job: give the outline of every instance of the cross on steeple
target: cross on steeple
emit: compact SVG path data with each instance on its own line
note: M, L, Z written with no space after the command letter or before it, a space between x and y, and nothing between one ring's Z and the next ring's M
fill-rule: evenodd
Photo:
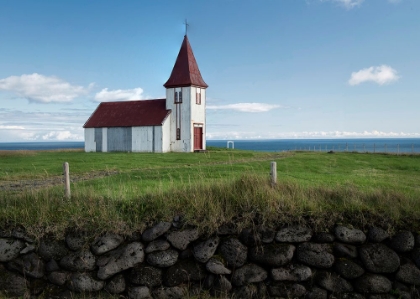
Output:
M188 27L189 25L186 18L185 20L185 24L184 22L185 28L185 35L187 35Z

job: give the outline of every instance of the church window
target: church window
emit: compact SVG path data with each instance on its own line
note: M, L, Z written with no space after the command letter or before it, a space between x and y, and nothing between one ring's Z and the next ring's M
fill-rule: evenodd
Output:
M201 105L201 88L197 87L196 90L196 104Z
M175 88L174 93L174 103L177 104L182 103L182 89L180 88Z

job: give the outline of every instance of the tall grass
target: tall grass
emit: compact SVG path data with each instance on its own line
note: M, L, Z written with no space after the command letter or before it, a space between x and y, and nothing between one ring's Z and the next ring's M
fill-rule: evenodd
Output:
M416 198L401 192L380 188L371 191L361 190L356 185L327 185L315 184L304 186L290 179L281 180L276 186L272 187L267 175L257 175L248 171L237 178L221 178L210 182L204 179L188 180L188 178L167 187L156 188L152 191L140 193L137 197L128 199L123 197L97 195L93 187L82 192L74 191L71 200L64 200L61 188L49 188L38 190L26 191L18 195L8 196L6 192L0 195L0 220L3 226L8 224L24 226L32 235L39 237L45 234L62 235L69 227L88 231L98 234L104 231L112 231L129 234L134 230L143 230L147 224L157 221L172 221L173 217L179 215L186 224L195 225L204 232L213 232L223 223L234 221L239 228L258 225L275 226L281 224L304 222L320 229L329 227L335 223L343 223L364 226L375 223L390 228L410 222L414 229L420 229L420 201ZM128 190L120 190L122 195Z

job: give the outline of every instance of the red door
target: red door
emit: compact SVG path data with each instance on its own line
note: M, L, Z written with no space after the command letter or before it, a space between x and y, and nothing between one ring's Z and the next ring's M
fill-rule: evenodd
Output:
M200 150L204 147L202 145L203 143L203 139L202 141L203 135L203 128L201 127L194 127L194 150Z

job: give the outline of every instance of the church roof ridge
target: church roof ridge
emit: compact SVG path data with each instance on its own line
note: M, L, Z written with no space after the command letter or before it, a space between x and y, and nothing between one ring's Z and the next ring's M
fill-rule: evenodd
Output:
M207 88L208 86L204 81L202 77L195 58L190 44L187 35L185 35L179 52L175 63L170 76L166 83L164 85L165 88L181 87L188 86L196 86L200 87Z

